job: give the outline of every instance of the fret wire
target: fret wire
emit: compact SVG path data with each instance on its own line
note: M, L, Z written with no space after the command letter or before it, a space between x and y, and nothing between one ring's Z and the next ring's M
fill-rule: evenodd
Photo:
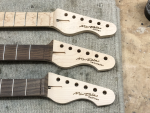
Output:
M25 21L24 26L26 26L26 19L27 11L25 14Z
M5 48L6 45L4 45L3 56L3 60L4 60Z
M14 80L13 78L12 89L12 95L10 96L13 96L13 92L14 84Z
M25 96L26 96L27 84L27 80L26 78L26 82L25 91Z
M4 26L5 16L6 12L4 13L3 24L3 28Z
M38 11L37 14L36 25L37 27L38 21Z
M16 11L14 14L14 21L13 25L14 27L15 23Z
M31 46L30 44L29 51L29 59L30 61L30 56Z
M1 90L2 80L1 78L0 85L0 93L1 95Z
M17 43L16 49L16 53L15 60L17 60L17 55L18 45Z

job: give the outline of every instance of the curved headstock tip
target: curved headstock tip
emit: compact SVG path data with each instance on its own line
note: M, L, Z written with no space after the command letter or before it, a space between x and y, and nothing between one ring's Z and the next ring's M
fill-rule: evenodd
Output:
M108 37L114 35L116 33L117 29L116 25L110 22L105 21L96 19L81 15L67 11L61 9L57 9L55 10L54 19L54 28L66 35L73 35L78 34L82 32L90 32L99 36L100 37L105 38L103 37Z
M48 76L48 85L50 88L49 90L48 88L48 93L47 97L52 99L54 101L61 104L65 104L73 101L81 99L85 99L90 101L94 103L98 106L102 106L111 104L113 103L115 99L115 95L113 91L109 89L98 86L84 82L77 80L66 77L51 73L49 73Z

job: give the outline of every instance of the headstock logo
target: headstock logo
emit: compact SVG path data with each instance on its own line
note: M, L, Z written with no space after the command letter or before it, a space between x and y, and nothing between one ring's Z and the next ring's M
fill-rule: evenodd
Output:
M94 59L90 58L85 59L80 57L75 60L78 60L87 61L94 64L101 66L105 66L99 63L99 60Z
M82 25L78 27L89 28L90 28L97 31L100 31L101 28L97 26L92 26Z
M91 99L98 100L99 100L98 97L98 95L96 95L93 93L86 93L76 92L72 95L79 95L79 96L83 95Z

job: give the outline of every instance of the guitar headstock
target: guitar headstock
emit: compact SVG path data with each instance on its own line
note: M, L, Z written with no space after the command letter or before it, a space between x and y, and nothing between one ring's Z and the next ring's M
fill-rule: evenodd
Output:
M54 40L53 41L53 47L52 62L59 66L63 68L67 68L72 67L78 65L88 65L92 66L98 70L99 71L103 71L108 70L114 67L115 63L115 59L113 57L106 54L105 54L90 50L69 44Z
M68 102L74 101L80 99L86 99L91 101L97 105L97 106L101 106L108 105L114 102L115 98L115 95L113 91L109 89L94 85L84 82L77 80L62 76L53 73L49 73L48 76L48 93L47 97L58 103L63 104L70 103Z
M101 37L108 37L114 35L117 29L115 25L112 23L96 19L81 15L67 11L60 9L56 9L53 14L53 24L54 28L58 30L67 35L72 35L77 34L81 32L90 32L96 34Z

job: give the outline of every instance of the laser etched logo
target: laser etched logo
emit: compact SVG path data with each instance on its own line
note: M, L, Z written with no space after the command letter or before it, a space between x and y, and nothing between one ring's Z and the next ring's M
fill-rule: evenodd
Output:
M86 93L76 92L72 95L77 95L81 96L82 95L86 96L91 99L98 100L99 100L98 97L98 95L96 95L93 93Z
M101 66L105 66L99 63L99 60L94 59L90 58L85 59L80 57L75 60L78 60L87 61L94 64Z
M82 25L78 27L89 28L90 28L97 31L100 31L101 28L97 26L92 26Z

